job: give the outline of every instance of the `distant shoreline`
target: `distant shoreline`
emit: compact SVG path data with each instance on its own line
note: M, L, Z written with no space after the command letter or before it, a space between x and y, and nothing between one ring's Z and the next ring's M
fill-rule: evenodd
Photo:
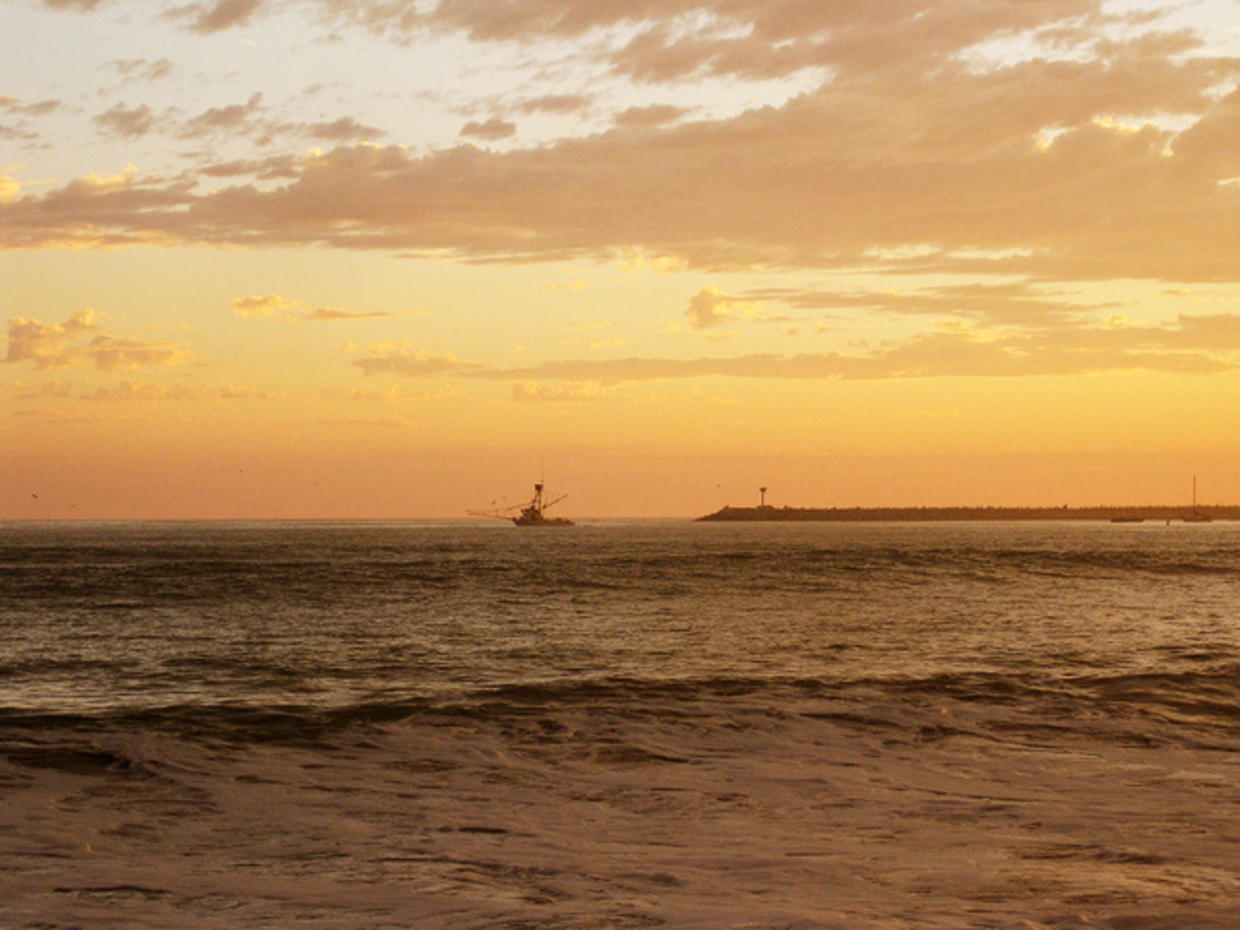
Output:
M1128 523L1149 521L1196 522L1240 520L1240 506L1222 505L1198 506L1167 506L1029 507L880 507L822 508L777 507L766 505L755 507L724 507L713 513L696 518L696 522L916 522L1001 521L1094 521Z

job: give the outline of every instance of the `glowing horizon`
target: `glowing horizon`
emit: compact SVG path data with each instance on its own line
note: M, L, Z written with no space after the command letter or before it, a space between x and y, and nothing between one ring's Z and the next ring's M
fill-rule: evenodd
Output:
M1202 504L1240 502L1240 14L1232 2L875 3L858 5L654 0L639 7L521 1L389 4L366 0L220 0L132 7L110 0L29 0L0 10L9 53L0 68L0 289L5 320L5 432L0 467L0 519L459 517L496 499L520 500L544 470L570 516L690 516L754 502L759 485L789 506L1185 504L1195 474Z

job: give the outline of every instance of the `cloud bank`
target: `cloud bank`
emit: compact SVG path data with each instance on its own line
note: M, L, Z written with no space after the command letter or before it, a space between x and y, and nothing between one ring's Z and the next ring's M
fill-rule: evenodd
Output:
M460 34L482 44L582 40L582 53L626 80L670 87L703 74L758 81L804 72L820 74L817 87L786 102L723 119L684 121L686 108L666 104L627 109L610 131L523 147L519 126L499 116L465 123L462 136L512 145L496 152L464 144L428 151L356 141L379 136L354 115L323 124L295 124L270 115L260 94L183 119L176 130L186 140L225 135L267 146L310 137L348 142L295 160L285 153L207 164L183 175L132 175L123 186L102 187L78 181L0 202L0 249L168 242L426 251L485 261L536 261L638 252L709 270L878 268L939 273L1003 272L1052 282L1146 277L1171 281L1238 281L1240 245L1240 59L1212 54L1204 37L1083 0L859 4L789 4L775 0L646 0L637 4L552 4L539 0L398 5L362 0L320 0L324 22L357 26L404 42L428 33ZM188 28L205 33L246 23L273 10L257 0L225 0L181 8ZM96 117L100 131L131 138L152 130L144 105L118 104ZM589 102L581 93L527 97L529 112L577 112ZM201 184L204 177L239 180L216 191ZM243 181L246 171L263 172L268 184ZM1002 43L1025 51L1002 58ZM57 4L92 11L95 3Z

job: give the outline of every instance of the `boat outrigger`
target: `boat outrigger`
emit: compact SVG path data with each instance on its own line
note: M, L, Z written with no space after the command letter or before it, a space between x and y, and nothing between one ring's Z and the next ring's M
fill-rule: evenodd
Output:
M546 517L544 511L565 498L567 494L550 501L544 501L544 484L540 482L534 485L534 496L529 502L489 511L470 511L471 515L504 519L511 519L515 525L525 527L554 527L574 525L572 520L564 518ZM520 511L515 516L512 511Z

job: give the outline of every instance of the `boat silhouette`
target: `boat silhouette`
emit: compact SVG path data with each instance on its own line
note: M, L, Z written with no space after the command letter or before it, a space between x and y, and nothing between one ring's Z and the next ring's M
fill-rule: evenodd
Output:
M545 511L566 498L566 494L549 501L544 501L544 484L540 482L534 485L534 497L526 503L503 507L487 511L469 511L470 515L511 520L516 526L527 527L561 527L574 525L572 520L555 517L546 517Z
M1192 508L1190 512L1183 517L1184 522L1193 523L1207 523L1212 522L1212 517L1198 509L1197 500L1197 479L1194 474L1192 486Z

